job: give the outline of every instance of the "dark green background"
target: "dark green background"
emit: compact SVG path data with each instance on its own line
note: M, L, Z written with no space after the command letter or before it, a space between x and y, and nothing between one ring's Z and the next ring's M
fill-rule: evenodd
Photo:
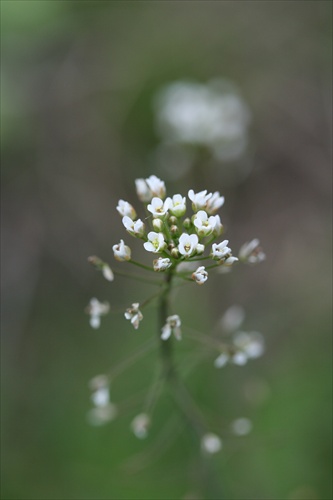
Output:
M2 288L2 499L137 499L178 498L279 499L331 499L331 277L330 228L331 196L330 169L331 132L331 1L41 1L1 0L2 55ZM208 333L227 307L237 302L247 310L245 329L262 331L268 347L264 357L242 368L230 366L218 372L212 366L213 355L186 379L191 394L225 444L222 452L211 461L220 482L217 493L198 456L198 444L184 427L167 437L168 446L159 443L162 431L177 412L166 394L159 402L149 439L141 443L129 431L130 420L142 409L140 404L156 368L157 352L153 352L118 378L111 390L115 403L134 396L133 405L113 423L101 428L90 427L85 420L89 404L88 380L129 356L156 332L155 308L149 308L137 333L122 317L130 302L147 298L152 291L122 278L109 285L87 265L86 257L94 253L114 264L111 248L125 233L115 207L120 197L135 204L134 179L156 173L153 152L160 141L154 130L152 99L161 86L174 80L191 79L203 82L219 76L236 82L252 112L251 140L247 156L232 165L205 164L174 182L171 173L156 172L166 181L170 194L195 189L219 190L227 199L221 213L233 249L253 237L259 237L267 254L267 261L256 268L237 267L233 274L211 277L205 287L192 286L176 296L180 314L186 323ZM96 332L90 329L84 309L92 295L110 301L113 312ZM232 420L243 415L253 420L253 432L246 438L234 438L227 429ZM180 367L195 345L185 338L177 354ZM246 179L229 176L244 164L252 168ZM139 242L130 241L134 254L149 263L150 257L144 256Z

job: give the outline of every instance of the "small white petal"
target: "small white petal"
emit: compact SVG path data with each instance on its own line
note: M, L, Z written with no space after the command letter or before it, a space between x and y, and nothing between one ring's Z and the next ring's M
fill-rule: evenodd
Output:
M221 353L218 357L219 358L216 358L214 362L214 366L217 368L221 368L227 364L229 359L229 355L225 353Z
M222 447L222 441L216 434L212 433L206 433L202 438L201 442L202 450L207 453L210 454L214 454L220 451Z

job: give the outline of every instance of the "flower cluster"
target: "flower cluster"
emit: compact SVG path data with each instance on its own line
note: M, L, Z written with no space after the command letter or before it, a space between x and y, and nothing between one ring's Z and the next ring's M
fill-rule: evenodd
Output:
M252 264L260 263L265 257L257 238L242 245L238 253L238 257L234 256L228 240L221 238L224 228L218 210L224 205L225 199L218 191L214 192L189 190L187 197L178 193L167 198L165 183L154 174L147 178L136 179L135 184L138 198L144 205L143 209L146 213L145 222L137 216L138 210L127 201L120 199L116 208L121 217L125 229L130 236L142 241L143 247L148 253L156 256L150 267L133 260L131 247L122 239L112 247L115 259L119 262L128 262L159 273L163 273L201 285L207 282L210 270L217 268L225 272L230 270L237 261ZM92 299L88 308L91 318L91 327L98 328L100 324L100 317L109 311L108 303L101 304L97 299ZM136 330L144 317L137 302L125 311L125 318L129 320ZM113 281L114 274L109 265L94 255L88 259L103 275L108 281ZM166 327L162 332L162 338L168 339L173 331L177 339L181 337L170 327L166 318ZM190 268L183 271L185 262L190 264ZM201 261L211 261L206 267ZM199 260L201 265L194 266Z
M188 199L180 194L176 194L171 197L166 197L166 189L163 181L153 175L146 179L136 179L136 187L138 198L145 203L146 210L149 214L148 221L151 226L147 228L141 219L137 217L135 208L129 203L123 200L119 200L117 210L122 217L123 226L131 236L143 240L144 249L148 252L160 255L157 259L153 260L153 270L159 272L177 271L177 266L185 260L194 261L208 259L215 261L214 267L218 265L230 266L238 260L232 253L228 240L213 243L223 234L223 227L220 217L216 212L224 203L224 197L218 192L210 193L205 190L196 193L191 189L188 193ZM114 256L119 262L131 261L132 251L121 239L120 243L113 246ZM202 284L208 279L208 272L204 266L200 266L192 275L192 279L198 284ZM207 248L210 254L205 258L204 253ZM192 208L192 214L187 214L189 208Z

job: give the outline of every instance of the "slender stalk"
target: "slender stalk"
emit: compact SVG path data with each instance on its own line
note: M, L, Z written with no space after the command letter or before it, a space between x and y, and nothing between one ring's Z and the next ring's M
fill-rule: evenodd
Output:
M166 319L169 315L169 305L172 280L173 275L172 270L170 272L165 274L165 288L163 293L160 299L159 310L159 327L158 334L160 338L161 329L162 329L166 321ZM168 379L173 376L174 372L174 367L172 357L172 338L170 337L167 341L160 339L160 349L163 365L163 371L166 378Z
M160 286L164 283L163 282L155 280L151 280L147 278L145 278L137 274L130 274L122 271L114 270L113 271L115 275L117 275L128 278L143 282L149 284L151 284Z

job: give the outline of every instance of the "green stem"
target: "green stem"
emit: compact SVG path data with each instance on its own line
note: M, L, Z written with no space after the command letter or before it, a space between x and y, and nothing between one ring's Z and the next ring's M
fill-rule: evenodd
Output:
M164 325L165 325L166 319L169 315L169 308L170 294L173 274L171 270L170 272L165 274L165 289L160 299L159 310L159 328L158 332L159 338L161 335L161 331ZM163 363L163 370L164 374L167 379L171 378L174 374L174 367L172 357L172 339L171 337L167 340L162 340L160 337L160 350Z
M120 276L129 278L137 280L145 283L152 284L160 286L164 283L163 282L155 280L151 280L143 277L137 274L130 274L122 271L114 270L113 269L114 274Z
M153 268L140 263L135 261L131 259L128 262L137 266L143 269L153 272L155 272Z

